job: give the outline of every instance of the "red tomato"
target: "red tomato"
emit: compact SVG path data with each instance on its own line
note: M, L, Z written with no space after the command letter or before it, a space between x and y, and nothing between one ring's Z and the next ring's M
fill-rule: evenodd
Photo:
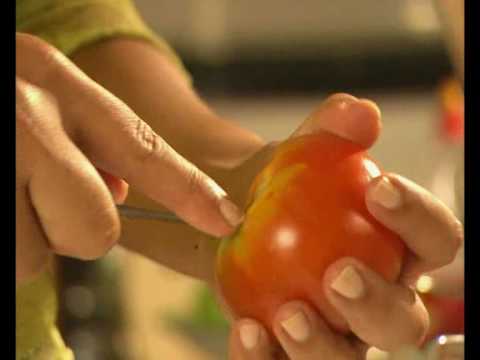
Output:
M381 174L379 169L360 146L330 134L324 133L295 138L279 145L270 164L258 175L251 188L251 196L253 200L247 210L245 221L234 235L224 240L219 250L216 272L219 288L226 305L234 316L254 318L262 322L270 332L272 319L280 305L292 300L305 300L315 307L336 330L343 332L349 331L347 324L327 301L322 290L323 275L327 267L341 257L355 257L376 271L389 281L395 281L400 274L405 247L401 239L376 221L366 208L365 201L366 188L372 177Z

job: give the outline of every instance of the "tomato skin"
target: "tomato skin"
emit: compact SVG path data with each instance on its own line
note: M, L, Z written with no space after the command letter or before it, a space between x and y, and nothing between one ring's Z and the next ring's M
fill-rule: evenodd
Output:
M247 211L244 223L233 236L224 240L219 250L217 259L216 276L219 289L226 306L236 318L253 318L263 323L271 333L271 325L274 315L280 306L292 300L303 300L315 307L336 331L345 332L349 330L346 323L325 298L323 288L323 276L327 267L341 257L355 257L390 281L395 281L400 274L405 248L400 238L376 221L366 208L365 199L366 188L373 175L378 176L381 172L360 146L326 133L293 138L280 145L269 164L257 177L252 186L251 193L253 200Z

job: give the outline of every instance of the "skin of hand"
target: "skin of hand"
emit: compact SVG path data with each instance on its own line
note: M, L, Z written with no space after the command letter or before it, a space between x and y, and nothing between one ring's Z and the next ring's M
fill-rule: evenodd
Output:
M200 170L177 153L124 103L90 79L57 50L35 37L17 33L16 38L16 272L17 282L27 279L43 269L52 253L84 259L93 259L105 254L118 240L120 233L120 221L114 204L125 199L128 182L143 193L170 209L193 226L213 236L228 235L241 220L241 212L228 198L224 190Z
M416 345L422 341L429 324L427 312L413 286L420 274L442 267L452 262L463 241L463 228L451 210L425 190L414 183L398 175L392 173L373 179L367 191L365 202L371 214L384 225L401 236L409 250L399 283L389 284L364 264L353 258L340 259L331 265L324 276L324 290L331 303L344 317L353 333L347 337L333 332L317 313L306 303L295 300L280 307L274 322L275 339L270 339L262 325L253 319L239 319L234 324L230 341L230 359L235 360L252 359L257 360L290 359L294 360L315 359L333 359L340 360L365 359L366 352L371 345L386 351L394 351L405 345ZM373 111L375 105L365 101L348 100L338 96L332 98L319 108L301 128L306 128L308 132L321 131L330 131L368 147L374 143L379 133L380 125L380 111Z

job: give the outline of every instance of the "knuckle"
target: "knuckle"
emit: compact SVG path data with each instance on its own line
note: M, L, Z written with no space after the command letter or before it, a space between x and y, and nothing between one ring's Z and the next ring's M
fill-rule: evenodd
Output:
M415 345L421 345L425 338L427 334L428 330L430 326L430 320L428 312L423 303L417 294L415 294L416 300L419 307L419 310L411 323L411 331L407 333L411 334L410 335L410 339L409 343Z
M332 105L338 105L347 102L353 102L357 100L358 99L349 94L345 93L336 93L332 95L331 95L327 98L326 103Z
M17 145L23 149L24 146L31 147L33 138L36 144L44 144L51 143L51 137L46 135L51 133L51 131L57 131L61 129L59 125L60 117L58 105L56 98L49 92L34 85L21 80L17 78L16 85L16 133Z
M463 226L461 222L455 219L453 224L449 224L449 229L444 232L444 236L442 236L442 246L436 249L436 262L439 266L443 266L448 264L454 261L457 255L457 254L463 243L464 235Z
M423 239L425 246L421 256L431 264L437 266L443 266L448 264L454 260L460 247L463 243L463 225L446 205L438 199L434 197L431 193L415 184L411 184L412 192L406 192L404 211L412 233L416 233L418 237Z
M342 112L349 108L348 106L359 101L356 97L346 93L336 93L331 95L317 107L317 109L309 116L310 121L321 115L320 113L327 110L332 110Z
M452 249L447 245L448 246L444 246L441 248L437 248L435 251L436 255L433 259L429 261L430 264L436 268L444 266L452 262L455 258L455 252L450 250Z
M138 156L142 162L149 161L152 157L156 156L165 157L168 151L168 146L164 140L160 138L150 126L145 122L138 118L137 118L134 131L134 137L135 141L138 145L139 150L138 152Z
M90 240L89 238L90 245L82 255L83 260L92 260L104 256L111 248L117 244L120 236L120 225L118 217L110 210L102 210L95 213L89 229L90 235Z
M17 68L17 72L26 77L30 81L36 84L40 84L44 83L54 74L55 74L60 65L68 61L66 57L56 48L40 38L29 34L17 33L16 38L16 46L17 58L16 62Z
M411 288L405 287L394 293L389 302L390 302L389 309L383 315L382 320L382 324L390 324L389 328L389 332L394 331L398 335L396 338L386 337L381 332L379 335L378 343L384 343L383 348L394 351L406 345L412 345L417 346L421 344L429 328L429 315L419 295ZM410 305L405 307L406 302Z
M423 341L427 333L429 326L428 316L427 316L420 318L413 322L410 334L411 339L408 341L406 341L410 344L415 345L420 345Z
M16 80L16 113L32 114L38 110L40 105L44 107L46 106L51 107L57 107L58 103L54 95L46 90L35 85L22 79L17 77Z
M182 186L177 194L176 211L185 214L190 214L190 219L192 219L202 215L198 213L197 207L199 203L198 199L203 197L204 201L208 201L204 197L205 191L205 187L203 186L205 179L204 175L199 170L192 166L188 166L185 173L184 180L184 186Z
M25 50L29 51L34 50L38 50L40 51L50 46L49 44L40 38L36 36L26 33L17 32L16 35L16 49L19 50Z
M331 95L327 98L327 101L342 101L346 99L356 99L355 97L347 93L338 92L340 93L335 93Z
M43 96L41 90L37 87L17 77L16 82L16 116L17 120L25 120L21 123L25 123L26 119L28 119L30 113L32 113L32 100L35 100Z

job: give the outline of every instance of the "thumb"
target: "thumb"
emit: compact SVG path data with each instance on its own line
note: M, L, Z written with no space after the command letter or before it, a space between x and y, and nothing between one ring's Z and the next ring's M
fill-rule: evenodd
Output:
M291 136L294 137L325 131L358 144L365 148L369 148L376 142L381 130L381 114L377 105L370 100L360 99L347 94L340 93L331 96L318 107L300 126Z

